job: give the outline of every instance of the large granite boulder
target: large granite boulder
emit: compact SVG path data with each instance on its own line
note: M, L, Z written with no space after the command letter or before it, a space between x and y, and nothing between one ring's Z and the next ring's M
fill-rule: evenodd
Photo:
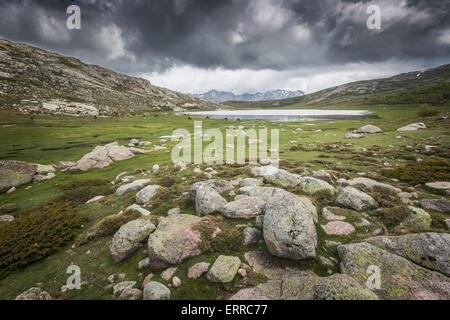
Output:
M367 209L375 209L379 206L377 202L369 195L359 190L352 187L346 187L339 195L336 200L336 205L352 209L359 211Z
M264 220L263 233L264 239L267 247L272 254L281 257L296 260L315 258L316 254L317 240L317 236L314 221L314 214L310 209L309 203L305 203L304 199L297 196L282 189L276 189L268 199L266 205L266 212Z
M85 155L79 160L77 162L75 166L68 168L68 170L72 172L83 171L87 171L92 168L103 168L109 166L112 162L117 161L128 159L134 156L134 153L127 148L121 146L116 142L101 146L96 146L93 151Z
M378 296L373 292L363 285L359 283L351 277L347 275L343 274L335 274L329 277L323 278L320 282L320 284L314 286L314 300L379 300Z
M148 247L150 263L157 268L163 268L170 265L179 264L187 259L202 254L200 233L194 229L194 226L200 222L201 218L191 215L179 214L169 216L161 219L156 230L149 236Z
M350 276L363 285L369 283L373 284L372 277L377 277L376 271L380 271L379 278L381 282L379 287L374 286L373 290L381 299L394 300L439 299L450 299L450 279L442 274L422 267L403 257L391 253L368 243L354 243L338 246L338 252L341 262L341 272Z
M450 277L450 234L444 233L421 233L419 234L410 234L393 237L384 236L367 239L365 241L377 247L403 257L423 267L440 272Z
M17 161L11 160L5 161L0 161L0 193L5 192L14 187L17 187L22 185L31 182L33 178L37 171L37 165L24 162Z
M156 228L154 224L148 219L138 219L129 222L122 226L116 233L113 238L111 243L110 248L111 255L116 263L124 260L129 257L142 246L143 243L147 240L149 236Z
M446 213L450 212L450 202L445 199L424 199L419 201L420 206L425 209L428 209Z

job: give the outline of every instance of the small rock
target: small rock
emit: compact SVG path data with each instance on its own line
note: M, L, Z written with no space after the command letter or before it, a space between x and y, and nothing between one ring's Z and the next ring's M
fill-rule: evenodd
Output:
M93 198L92 199L87 201L86 204L89 204L100 200L104 198L104 196L100 195L101 196L97 196Z
M113 294L116 296L122 293L125 289L129 289L133 288L136 284L136 282L134 281L123 281L113 286Z
M144 279L142 284L142 288L144 288L151 280L154 276L154 274L152 273L148 274Z
M209 281L217 283L227 283L232 281L237 273L240 267L241 263L240 259L237 257L229 256L225 256L221 255L223 256L219 256L208 273L207 277Z
M171 294L170 289L158 282L152 281L148 283L145 285L143 295L143 300L150 300L154 301L159 300L170 300L170 296Z
M138 269L142 269L150 266L150 259L148 258L146 258L144 259L140 261L139 261L138 265Z
M122 300L139 300L142 295L142 291L136 288L128 288L124 290L123 290L119 297Z
M8 215L3 215L1 216L0 217L0 225L5 223L9 223L14 221L15 220L14 216Z
M238 272L238 274L244 278L247 276L247 271L244 269L239 269Z
M190 268L189 267L188 274L188 278L195 279L196 279L200 278L203 274L209 270L210 264L211 263L202 262L196 264Z
M326 219L332 221L337 221L337 220L341 221L347 219L345 218L347 217L343 216L336 215L329 210L330 209L324 208L323 207L322 216Z
M329 235L348 235L354 232L355 228L350 224L345 222L337 221L332 221L328 223L326 224L328 225L322 225L323 230Z
M169 215L167 216L181 214L181 212L180 208L172 208L174 209L170 209L167 214Z
M367 125L362 127L357 130L356 129L356 133L365 133L372 134L379 133L383 133L383 130L373 125Z
M173 277L172 281L173 287L178 288L176 287L180 287L182 283L181 280L177 277Z
M161 278L166 281L168 281L170 280L177 270L177 268L169 268L167 269L161 273Z
M52 300L52 297L45 291L39 288L31 288L27 290L28 291L22 293L15 298L15 300Z

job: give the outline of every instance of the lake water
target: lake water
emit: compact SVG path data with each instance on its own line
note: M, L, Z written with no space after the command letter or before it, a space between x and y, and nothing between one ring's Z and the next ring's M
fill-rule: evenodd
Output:
M372 115L371 112L364 110L330 110L308 109L282 110L254 109L256 110L223 110L213 111L189 112L188 114L193 117L205 118L208 117L212 119L222 119L227 118L233 120L265 120L275 122L311 121L319 121L332 120L349 119L365 117Z

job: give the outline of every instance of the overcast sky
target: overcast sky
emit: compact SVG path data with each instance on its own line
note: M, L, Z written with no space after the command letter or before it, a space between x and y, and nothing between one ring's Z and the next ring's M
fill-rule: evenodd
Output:
M236 93L264 91L275 89L302 90L312 92L332 86L358 80L378 78L450 63L450 0L390 0L368 1L336 0L81 0L0 0L0 37L30 44L66 55L76 57L87 63L97 64L125 74L145 77L154 84L179 91L198 93L214 89L232 91ZM71 3L81 7L81 30L68 30L66 26L67 8ZM369 5L378 5L381 10L381 30L368 30L366 23L370 15L366 12Z

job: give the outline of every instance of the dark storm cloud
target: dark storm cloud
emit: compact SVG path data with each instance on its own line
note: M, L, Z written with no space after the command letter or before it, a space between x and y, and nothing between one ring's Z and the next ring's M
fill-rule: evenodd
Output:
M448 61L450 56L450 1L411 0L407 1L293 0L123 0L110 1L90 0L67 1L54 0L0 0L0 36L15 41L25 42L68 55L76 56L88 62L100 64L122 72L139 73L164 70L174 64L188 64L203 68L222 67L226 69L267 69L286 70L299 67L326 66L356 62L375 63L392 59L434 61ZM70 31L65 28L66 9L69 4L78 4L82 11L82 31ZM369 30L366 26L367 15L366 10L371 3L381 7L382 30Z

